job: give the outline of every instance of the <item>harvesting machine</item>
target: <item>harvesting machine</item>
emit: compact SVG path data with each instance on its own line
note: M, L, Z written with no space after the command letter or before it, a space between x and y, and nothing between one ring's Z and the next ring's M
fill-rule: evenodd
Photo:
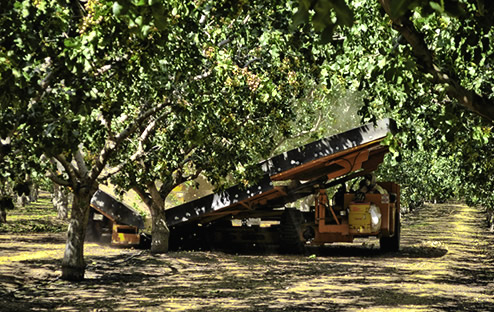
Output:
M293 253L303 252L308 246L318 246L338 242L351 242L358 237L377 237L380 241L380 249L387 251L399 250L400 236L400 187L392 182L376 182L373 174L388 151L388 147L381 144L388 134L395 131L394 123L390 118L375 122L304 145L260 163L264 176L253 186L248 187L236 186L166 210L168 224L171 232L170 249L224 249L247 250L252 248Z

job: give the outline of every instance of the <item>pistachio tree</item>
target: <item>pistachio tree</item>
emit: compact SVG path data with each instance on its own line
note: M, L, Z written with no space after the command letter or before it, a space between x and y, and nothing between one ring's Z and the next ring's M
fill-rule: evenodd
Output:
M130 28L116 17L112 11L113 1L48 1L7 1L2 4L0 17L1 63L1 91L2 120L6 126L2 130L2 138L21 139L30 147L27 153L37 156L39 160L45 161L50 178L59 185L70 188L74 195L69 223L67 243L62 264L62 278L69 280L81 280L84 274L83 246L91 196L97 189L107 162L121 148L123 141L129 138L151 116L159 116L167 100L163 97L157 97L152 84L143 83L154 69L152 64L140 61L146 58L146 53L152 53L153 39L141 28ZM58 171L53 162L63 166L63 172Z
M321 65L321 72L332 85L345 85L348 89L362 91L364 103L359 114L366 120L387 116L395 119L401 130L394 140L389 141L390 149L396 157L384 171L410 185L419 186L419 181L413 181L416 175L432 175L447 186L446 194L453 193L464 198L469 202L483 205L492 211L492 186L486 177L492 174L492 126L494 103L493 59L494 45L492 38L494 30L492 18L494 10L492 1L447 0L441 1L410 1L396 0L366 1L300 0L294 19L294 24L312 28L319 33L321 42L326 44L332 56L329 62ZM431 194L436 194L444 187L433 183L429 186L419 187L423 196L413 191L409 192L425 199ZM455 178L428 169L441 168ZM401 162L396 161L401 149Z
M90 200L99 184L118 174L114 182L125 181L123 187L136 189L150 205L155 221L157 241L165 241L164 207L162 201L173 186L188 180L202 172L219 185L224 181L223 175L234 169L246 180L249 164L269 152L273 134L288 132L285 121L291 117L290 104L303 88L297 82L295 71L298 66L304 70L297 58L297 50L282 51L291 39L288 27L291 5L280 2L231 3L227 1L160 1L52 0L22 1L8 0L0 7L0 93L2 129L2 148L5 139L26 142L23 154L36 157L43 171L56 183L71 190L73 196L66 247L62 264L62 279L83 280L85 267L83 249ZM166 244L155 243L153 251L166 251ZM11 157L2 152L2 160Z
M151 252L159 253L168 251L169 230L166 225L165 210L166 198L175 187L196 178L200 173L218 188L233 183L249 183L256 180L258 173L255 164L269 155L277 139L286 135L290 128L288 121L294 116L291 108L297 97L304 96L307 77L311 75L304 57L296 47L296 38L290 29L292 6L284 1L233 3L226 1L199 4L191 3L175 6L173 11L177 25L188 25L184 27L170 28L167 44L157 58L164 75L162 79L169 105L165 108L166 114L152 118L150 123L141 125L141 134L125 144L127 153L115 158L109 171L119 172L112 177L112 182L123 190L134 189L148 207L152 216L152 237Z

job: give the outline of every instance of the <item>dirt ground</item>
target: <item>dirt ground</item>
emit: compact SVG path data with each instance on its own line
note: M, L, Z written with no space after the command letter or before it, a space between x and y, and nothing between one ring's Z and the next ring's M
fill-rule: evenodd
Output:
M494 311L494 235L486 230L483 216L477 209L458 204L442 204L427 206L405 217L403 223L401 252L380 254L377 241L360 241L352 245L335 245L307 255L246 255L215 252L173 252L159 256L152 256L147 251L106 247L86 243L85 252L87 264L86 279L78 284L60 280L60 265L65 242L63 233L14 234L0 233L0 311L256 311Z

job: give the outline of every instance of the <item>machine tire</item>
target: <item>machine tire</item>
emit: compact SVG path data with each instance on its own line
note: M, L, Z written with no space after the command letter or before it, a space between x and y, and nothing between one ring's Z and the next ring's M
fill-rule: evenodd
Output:
M384 252L395 252L399 251L400 247L401 225L400 215L400 211L397 211L395 221L396 219L396 230L393 236L389 237L381 237L380 240L380 250Z
M299 210L291 208L287 208L284 212L281 217L280 228L280 252L287 254L300 254L304 253L305 249L305 245L301 238L302 225L304 221L303 215Z

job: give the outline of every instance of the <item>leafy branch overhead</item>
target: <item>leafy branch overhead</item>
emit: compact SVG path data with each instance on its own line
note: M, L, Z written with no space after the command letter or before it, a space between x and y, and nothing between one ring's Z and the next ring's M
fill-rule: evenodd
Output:
M323 38L328 44L310 47L310 52L320 71L319 91L341 89L353 92L363 100L359 113L365 120L377 119L387 116L396 120L401 130L395 137L388 139L393 156L385 163L381 173L385 179L395 179L402 183L404 199L413 204L424 200L441 199L453 196L461 196L471 203L480 204L492 212L494 208L493 186L488 177L493 173L492 127L494 100L494 68L493 64L494 46L494 3L490 1L447 0L441 1L356 1L343 3L352 11L353 19L351 25L337 25L337 12L332 8L328 9L333 19L324 19L325 25L312 23L316 1L299 1L293 22L299 32L317 31L321 37L326 29L333 31ZM328 105L325 111L334 112L340 109ZM434 181L429 180L428 174L434 174Z
M490 72L492 67L488 61L491 44L487 38L492 31L492 17L494 13L494 5L488 1L461 1L455 0L427 1L380 0L380 9L372 14L386 14L391 23L392 28L399 33L399 42L409 44L416 67L423 74L422 78L438 86L444 86L444 95L446 100L451 100L490 121L494 120L494 104L488 90L475 90L468 86L458 62L444 62L448 57L443 55L447 50L436 44L451 45L453 51L467 39L471 47L476 46L481 56L475 65L480 66L479 70ZM297 11L294 16L294 26L310 22L316 32L320 33L322 43L337 43L335 34L342 33L343 27L357 27L364 26L365 22L359 18L355 20L355 12L368 5L361 1L352 2L351 7L344 1L305 1L301 0ZM452 38L453 42L448 43L440 40L450 31L458 31L457 35ZM431 33L427 26L435 23L443 23L435 33ZM447 27L459 24L461 28L454 30ZM466 51L461 51L459 57ZM460 37L467 33L466 37Z

